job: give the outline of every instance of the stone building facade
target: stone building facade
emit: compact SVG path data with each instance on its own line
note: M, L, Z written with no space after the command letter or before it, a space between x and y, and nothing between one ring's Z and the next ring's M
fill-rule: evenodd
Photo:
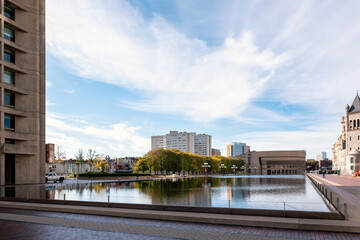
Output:
M250 164L249 169L252 174L269 175L287 175L304 174L305 168L306 152L303 150L284 150L280 151L252 151L250 154Z
M0 28L1 32L0 43L0 132L0 185L5 185L39 183L45 182L45 160L46 156L45 149L45 0L0 0Z
M334 144L332 149L333 151L333 170L340 170L342 175L352 175L358 170L360 170L360 100L358 92L351 106L346 105L345 110L345 114L341 120L341 134L338 139Z

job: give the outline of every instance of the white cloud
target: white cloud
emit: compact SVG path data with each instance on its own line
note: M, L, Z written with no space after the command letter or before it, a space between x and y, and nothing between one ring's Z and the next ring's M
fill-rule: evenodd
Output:
M53 86L53 83L49 81L46 81L46 87L50 87Z
M63 91L68 94L74 94L76 91L77 90L71 89L64 89Z
M99 126L85 121L79 120L75 121L71 118L67 119L62 118L53 113L48 113L46 121L47 123L47 142L61 145L66 152L68 158L73 157L79 148L86 150L91 148L108 155L120 157L121 156L137 156L142 155L148 151L150 147L150 140L139 135L138 132L139 128L130 126L125 123L120 123L112 125L109 127Z
M107 5L100 1L65 1L52 1L47 4L47 42L49 52L60 59L78 74L84 77L137 90L143 96L143 100L132 102L123 102L124 106L134 109L143 111L171 113L184 115L196 121L209 121L220 118L236 118L243 112L248 102L263 91L266 83L273 75L276 69L285 64L289 56L282 54L277 55L268 49L261 49L254 45L252 32L244 32L238 37L227 37L221 46L209 47L205 42L195 38L187 37L159 16L155 16L147 22L128 2L107 1Z
M56 105L56 104L48 100L46 100L46 106L51 106Z

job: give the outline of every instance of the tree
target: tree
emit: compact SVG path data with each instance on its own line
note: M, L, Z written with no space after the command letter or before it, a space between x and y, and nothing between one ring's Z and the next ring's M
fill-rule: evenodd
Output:
M75 155L75 159L80 162L80 161L84 161L84 159L83 150L79 148L78 151L79 152Z
M87 160L91 163L95 160L96 156L96 150L90 149L88 149Z
M56 149L57 150L56 153L57 158L56 159L57 162L61 162L62 160L66 159L66 155L64 150L63 152L61 148L62 148L59 144Z
M148 163L147 164L147 159L144 157L140 158L139 159L135 166L134 171L135 172L144 172L149 170Z
M98 154L95 161L96 161L95 165L96 169L97 167L101 173L104 173L105 168L108 167L109 167L109 165L107 161L103 158L103 154Z

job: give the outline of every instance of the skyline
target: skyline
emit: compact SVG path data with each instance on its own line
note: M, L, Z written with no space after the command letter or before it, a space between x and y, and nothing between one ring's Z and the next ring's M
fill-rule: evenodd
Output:
M307 150L307 158L315 158L317 152L327 152L332 159L331 148L340 133L340 120L347 104L351 104L359 87L358 75L360 30L356 27L360 20L356 10L359 3L355 1L342 2L330 1L323 3L308 1L297 3L274 1L270 4L265 1L250 2L216 1L98 1L54 1L47 1L47 142L62 146L69 159L80 147L85 151L90 148L114 157L142 155L150 149L150 137L174 130L210 134L213 139L213 148L220 149L225 156L226 145L232 142L244 142L251 146L251 150Z

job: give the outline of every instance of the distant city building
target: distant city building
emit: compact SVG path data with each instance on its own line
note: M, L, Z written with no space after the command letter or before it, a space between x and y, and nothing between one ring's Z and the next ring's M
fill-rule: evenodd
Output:
M216 149L212 148L212 156L221 156L221 152L220 149Z
M325 152L320 152L316 154L316 160L318 161L323 160L327 158L327 153Z
M49 143L50 144L46 144L46 162L54 162L55 160L55 144Z
M231 144L227 145L227 156L230 157L238 157L242 155L244 155L245 151L244 150L244 146L246 146L246 143L236 142L232 142Z
M319 161L318 165L319 169L325 168L326 169L331 170L332 168L332 162L333 164L332 160L330 160L326 158L324 159Z
M250 146L246 145L246 143L236 142L232 142L231 144L227 145L227 156L230 157L240 157L245 155L250 152Z
M264 175L285 175L300 174L304 174L305 170L305 166L306 152L303 150L289 150L285 151L252 151L250 154L250 164L247 170L248 173Z
M186 132L170 131L170 133L165 135L155 136L151 136L151 149L161 148L166 149L177 149L181 151L206 156L212 156L211 148L211 144L212 140L210 135L204 134L197 134L193 132Z
M357 94L351 106L346 105L345 110L345 116L342 117L341 126L341 134L338 139L336 143L335 142L332 149L333 151L333 170L340 170L342 175L354 175L355 171L360 170L360 112L360 99L358 94Z

